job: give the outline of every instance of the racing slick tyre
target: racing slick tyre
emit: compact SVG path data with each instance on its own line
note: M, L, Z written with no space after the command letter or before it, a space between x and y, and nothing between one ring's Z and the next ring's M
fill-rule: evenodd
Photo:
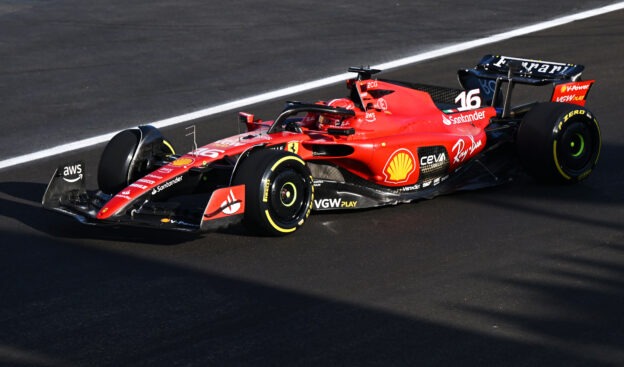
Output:
M310 171L303 160L298 156L289 152L274 150L259 150L253 152L241 162L235 174L233 181L235 185L245 184L245 212L243 222L248 229L256 234L277 236L292 233L304 224L311 211L314 191L313 182Z
M528 172L539 181L550 183L575 183L588 177L598 160L601 147L601 138L598 122L591 112L583 107L571 104L547 102L538 104L527 113L521 123L517 133L517 147L520 161Z
M139 132L136 130L124 130L113 137L106 146L101 156L98 169L98 186L104 193L114 194L118 192L128 185L127 180L129 167L139 142Z
M142 127L139 129L130 129L124 130L114 136L109 142L101 155L98 170L98 185L101 191L108 194L114 194L118 192L147 172L150 161L161 158L169 154L175 154L175 153L170 143L163 139L158 130L152 127ZM142 130L144 135L149 135L150 143L141 142ZM141 144L145 149L139 148Z

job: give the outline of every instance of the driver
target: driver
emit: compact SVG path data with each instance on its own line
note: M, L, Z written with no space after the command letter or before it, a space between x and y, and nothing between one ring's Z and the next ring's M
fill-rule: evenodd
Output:
M333 114L325 113L319 116L318 123L318 129L321 130L328 127L337 126L341 126L345 117L345 116ZM331 101L327 104L329 107L340 108L350 110L355 110L355 104L350 99L346 98L339 98Z

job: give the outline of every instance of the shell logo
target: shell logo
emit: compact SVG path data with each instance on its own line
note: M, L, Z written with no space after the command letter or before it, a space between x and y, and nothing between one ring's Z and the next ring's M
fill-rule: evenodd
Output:
M394 183L402 183L407 181L411 175L416 169L414 162L414 156L410 151L404 148L402 148L397 150L391 155L386 164L383 172L386 178L385 182Z
M194 159L190 158L179 158L170 164L177 167L184 166L194 163Z
M562 92L560 93L565 93L567 89L566 85L563 85L560 90Z

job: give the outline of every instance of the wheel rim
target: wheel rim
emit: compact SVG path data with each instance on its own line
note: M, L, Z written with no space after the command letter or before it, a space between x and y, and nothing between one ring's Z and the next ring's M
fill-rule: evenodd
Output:
M573 138L569 143L569 147L571 151L571 155L573 158L577 158L584 152L585 144L585 140L582 134L576 133Z
M310 193L309 184L302 175L291 169L287 169L276 174L272 179L269 210L273 219L281 225L287 227L294 225L304 218L307 210L306 206Z
M286 182L281 188L279 193L280 195L280 199L281 205L285 207L289 207L293 206L296 201L297 197L297 189L294 183L290 182Z
M571 173L575 173L582 172L588 169L593 163L594 156L596 151L596 143L597 139L594 133L588 124L580 121L576 121L571 123L562 133L559 146L557 150L558 161L564 171Z

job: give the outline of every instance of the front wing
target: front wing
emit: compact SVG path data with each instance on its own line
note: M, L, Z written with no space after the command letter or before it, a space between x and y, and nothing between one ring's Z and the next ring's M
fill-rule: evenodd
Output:
M83 224L105 226L113 226L118 225L159 228L189 232L211 231L237 223L241 221L245 210L245 185L218 188L210 194L208 200L205 199L206 195L197 195L197 200L203 200L204 205L196 203L194 210L186 207L174 199L162 202L152 201L149 193L128 203L125 210L107 219L98 219L97 214L111 197L99 191L95 192L86 190L85 177L85 166L82 161L60 166L54 173L42 200L43 207L72 217Z

